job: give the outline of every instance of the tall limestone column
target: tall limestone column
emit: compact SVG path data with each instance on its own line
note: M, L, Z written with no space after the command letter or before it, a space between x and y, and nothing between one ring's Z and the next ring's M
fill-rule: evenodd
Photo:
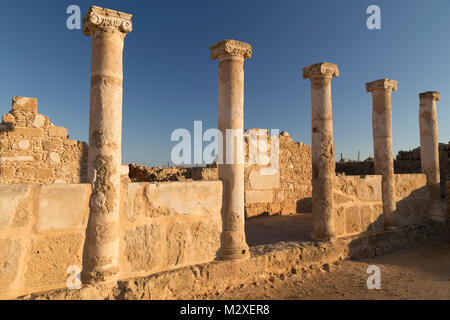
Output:
M244 98L244 60L251 57L252 49L249 44L233 40L222 40L211 47L211 60L219 60L218 73L218 128L223 137L223 143L219 143L219 163L218 167L219 177L223 182L223 206L222 210L223 228L222 246L220 255L222 259L237 259L249 257L249 249L246 242L244 225L245 221L244 208L244 163L243 132L244 114L243 110ZM231 147L234 151L233 160L229 152ZM236 134L237 138L231 138L230 133Z
M396 208L396 204L394 194L394 166L392 152L392 122L391 95L392 91L397 91L397 81L386 79L380 79L375 81L366 83L366 91L372 93L373 108L372 115L373 136L374 148L374 160L375 174L382 174L382 192L383 208L384 226L386 230L394 230L397 225L394 215Z
M426 176L430 199L430 205L429 218L436 221L444 221L445 218L441 203L440 182L439 154L438 145L438 129L436 103L440 98L440 93L435 91L429 91L419 94L420 102L419 120L420 130L420 141L421 159L422 171Z
M330 241L336 238L335 228L333 216L334 212L334 189L333 191L335 176L335 153L333 139L332 105L331 94L331 81L333 77L339 77L339 71L337 65L326 62L323 62L303 68L303 79L311 79L312 131L312 198L313 230L310 236L315 240L326 241Z
M125 35L132 30L131 15L113 10L92 6L87 13L83 21L83 33L92 38L91 82L90 97L90 114L88 164L88 178L93 187L90 203L90 211L84 257L83 281L92 283L101 282L111 282L116 280L119 272L118 264L119 246L119 214L121 163L122 109L122 86L123 78L122 57Z

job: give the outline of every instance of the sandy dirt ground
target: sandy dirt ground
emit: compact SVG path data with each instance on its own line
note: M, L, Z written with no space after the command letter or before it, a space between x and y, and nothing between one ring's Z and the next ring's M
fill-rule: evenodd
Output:
M402 251L388 255L358 260L347 260L335 265L326 266L325 269L308 270L300 271L296 274L292 274L266 280L262 282L250 284L227 292L222 295L205 296L206 299L303 299L437 299L450 300L450 243L440 243ZM379 267L381 271L381 288L369 290L367 286L367 279L372 275L367 273L367 269L371 264Z

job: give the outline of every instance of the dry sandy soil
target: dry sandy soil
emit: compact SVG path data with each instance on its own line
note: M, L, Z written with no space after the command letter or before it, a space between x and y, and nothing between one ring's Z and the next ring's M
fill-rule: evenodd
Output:
M210 299L342 299L443 299L450 300L450 243L439 243L418 248L395 252L394 254L359 260L344 261L337 265L332 265L326 270L308 270L282 279L278 278L272 278L260 283L256 283L232 290L222 295L208 296L203 298ZM366 283L369 276L366 272L369 265L379 266L381 270L381 288L369 290Z

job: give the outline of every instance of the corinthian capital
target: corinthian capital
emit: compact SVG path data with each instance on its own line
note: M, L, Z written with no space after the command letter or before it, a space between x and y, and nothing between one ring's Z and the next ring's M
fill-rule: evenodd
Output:
M211 60L214 60L222 56L240 56L246 59L252 57L252 48L250 44L242 42L235 40L229 39L227 40L223 40L210 47L211 53Z
M83 20L83 33L88 36L96 31L111 32L120 32L124 34L128 33L132 31L132 24L131 19L133 15L109 9L102 8L97 6L91 6L88 11Z

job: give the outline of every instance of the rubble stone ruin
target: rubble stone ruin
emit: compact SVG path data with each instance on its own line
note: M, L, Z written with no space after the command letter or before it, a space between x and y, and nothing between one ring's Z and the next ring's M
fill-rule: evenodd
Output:
M331 85L332 79L339 76L338 66L327 61L303 67L303 77L311 83L312 146L293 141L286 131L274 137L267 130L257 129L244 130L244 62L253 55L251 44L229 39L218 42L210 48L211 60L218 60L218 129L223 133L230 128L243 133L235 140L239 151L233 155L245 159L206 167L164 168L147 168L134 164L124 167L121 160L123 64L122 59L126 35L132 31L132 15L92 6L84 17L83 32L92 42L89 135L89 144L68 139L68 131L51 123L49 118L37 112L37 99L14 97L11 112L2 117L0 128L0 297L79 299L89 298L156 299L191 297L198 293L215 292L306 267L321 266L341 259L376 255L438 239L448 238L448 221L450 217L450 182L446 182L446 211L438 189L441 183L436 108L439 92L428 91L420 94L420 173L395 174L392 150L391 92L397 90L397 81L384 79L366 83L366 89L372 96L372 119L374 158L374 171L364 175L336 174ZM260 215L286 215L304 212L312 231L305 241L282 242L248 247L245 220ZM275 137L279 144L276 169L250 161L250 137L256 135L267 141ZM68 279L76 280L80 273L82 282L81 288L73 289ZM275 149L269 143L268 153L273 156ZM227 158L225 147L219 156Z

